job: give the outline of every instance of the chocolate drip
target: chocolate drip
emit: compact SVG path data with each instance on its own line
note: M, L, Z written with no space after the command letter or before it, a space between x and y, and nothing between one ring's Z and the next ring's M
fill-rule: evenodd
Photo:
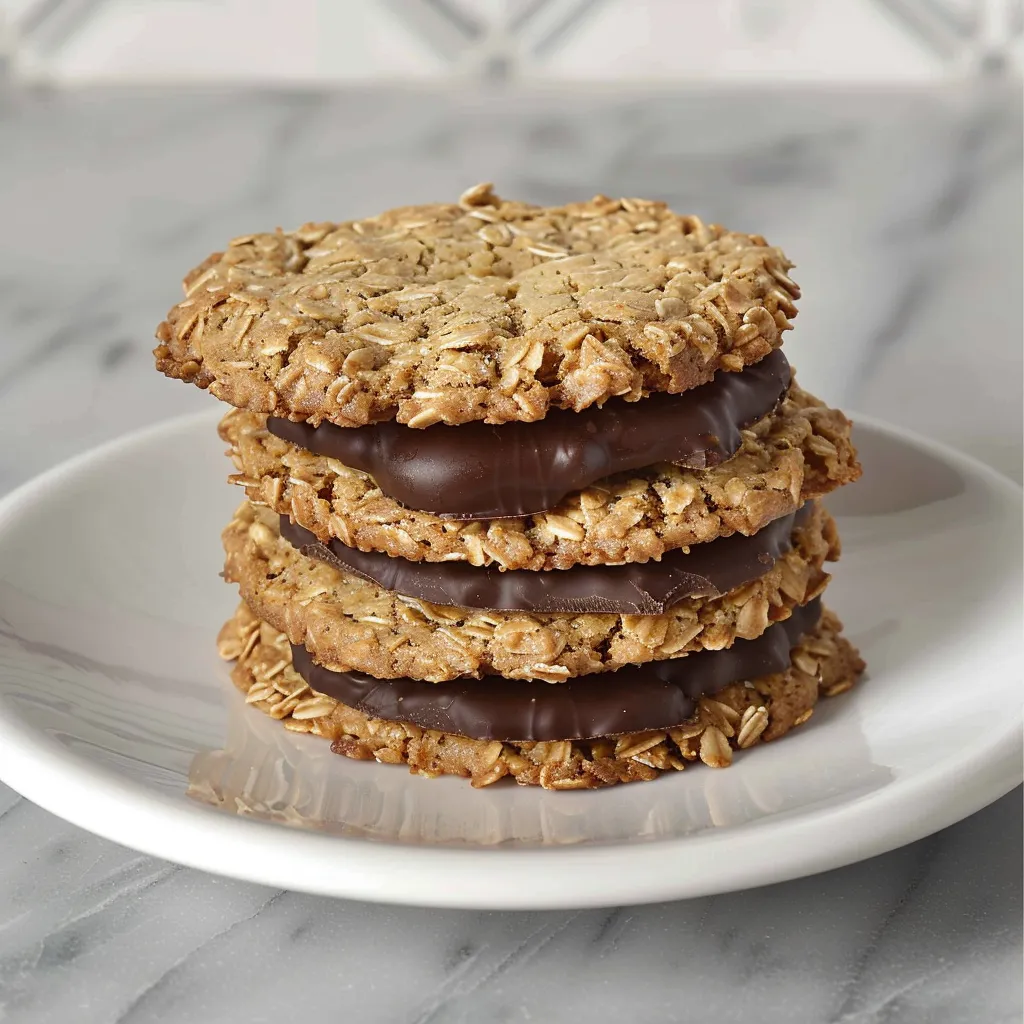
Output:
M728 649L698 652L683 657L623 668L615 672L579 677L557 684L490 677L484 679L429 683L405 678L382 680L357 672L336 672L315 664L304 647L293 646L293 666L310 686L369 716L483 740L530 741L577 739L676 727L693 714L697 698L735 682L784 671L790 666L790 650L817 625L821 612L820 598L794 610L791 618L771 626L756 640L738 640Z
M563 571L502 570L497 567L476 567L463 562L423 563L355 549L332 538L326 546L312 533L281 516L280 534L303 554L361 576L385 589L435 604L495 610L583 613L660 614L685 597L716 597L762 576L771 570L777 558L791 548L793 528L807 519L814 504L809 503L797 512L772 522L753 536L734 535L666 554L658 561L611 566L577 566Z
M454 427L439 425L418 431L392 421L347 430L325 422L316 427L271 416L267 430L288 442L372 475L380 489L407 507L462 520L523 516L555 508L566 495L614 473L667 461L698 470L722 462L737 452L743 430L772 411L789 386L792 372L784 355L778 350L741 372L718 372L711 382L680 394L655 394L634 403L613 399L603 406L578 412L554 409L542 420L532 423L515 422L497 426L476 422Z

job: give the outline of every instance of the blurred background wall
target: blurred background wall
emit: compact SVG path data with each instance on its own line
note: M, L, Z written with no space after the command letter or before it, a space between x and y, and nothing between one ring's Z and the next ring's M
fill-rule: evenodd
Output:
M449 78L526 81L605 80L612 82L667 80L738 81L749 78L844 82L920 82L1017 73L1023 58L1024 0L0 0L0 69L11 78L52 82L213 80L273 82L392 81Z

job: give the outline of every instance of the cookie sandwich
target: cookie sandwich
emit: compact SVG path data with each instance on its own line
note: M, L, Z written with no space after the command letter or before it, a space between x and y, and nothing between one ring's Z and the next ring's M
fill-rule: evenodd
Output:
M731 232L647 200L605 198L551 208L503 200L482 184L452 203L398 208L373 218L239 237L187 275L184 297L157 330L156 366L167 375L203 387L232 407L218 427L246 498L223 533L226 577L242 598L218 643L247 702L292 730L324 737L344 756L404 765L421 775L457 774L482 787L505 777L554 790L654 779L697 762L725 768L737 752L780 737L809 720L819 697L849 690L864 666L822 598L841 544L822 497L861 475L847 417L800 388L780 346L800 298L785 255L759 236Z

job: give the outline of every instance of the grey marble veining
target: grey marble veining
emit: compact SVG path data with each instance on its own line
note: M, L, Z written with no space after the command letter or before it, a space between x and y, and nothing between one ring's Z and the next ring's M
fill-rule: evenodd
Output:
M805 297L787 348L805 384L834 402L903 424L962 448L1021 478L1021 114L1018 90L980 91L963 87L940 90L681 92L597 91L524 94L376 91L266 93L199 90L0 94L0 493L94 443L180 412L209 407L211 399L151 371L152 328L174 300L181 273L234 235L265 227L364 214L397 203L451 197L476 180L494 180L504 192L548 203L595 191L656 196L741 229L759 230L794 256ZM1021 1020L1021 800L1019 791L939 835L859 865L784 885L683 903L578 913L473 914L379 907L314 899L207 876L132 853L64 824L0 786L0 1022L338 1021L522 1021L582 1016L881 1024L885 1022L1013 1022Z

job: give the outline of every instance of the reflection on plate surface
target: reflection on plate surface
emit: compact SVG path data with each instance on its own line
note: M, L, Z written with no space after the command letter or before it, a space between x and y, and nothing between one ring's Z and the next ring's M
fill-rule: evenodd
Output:
M332 753L324 739L287 732L279 723L244 705L231 687L227 740L223 749L196 754L191 767L188 793L194 798L233 813L336 834L416 843L537 845L658 839L738 824L871 791L891 779L891 771L871 762L852 707L843 728L842 746L837 752L813 751L801 761L801 772L784 783L770 771L722 772L696 766L652 782L604 790L555 793L519 786L509 779L475 791L465 781L451 778L411 780L403 767L348 760ZM839 698L819 707L822 718L844 713Z

